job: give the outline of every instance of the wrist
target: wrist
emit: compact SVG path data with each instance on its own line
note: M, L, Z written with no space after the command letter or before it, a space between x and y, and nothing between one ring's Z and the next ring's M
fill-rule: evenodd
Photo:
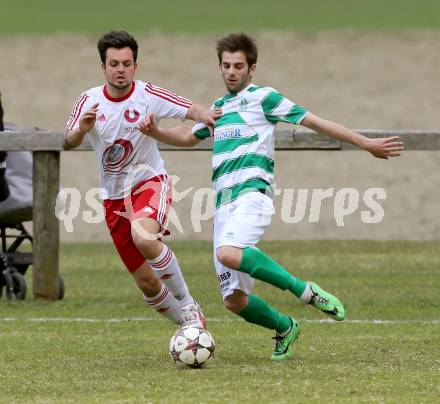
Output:
M79 128L75 128L77 129L67 132L65 137L63 147L73 148L76 147L81 144L87 132L82 132Z
M152 137L159 137L163 135L163 133L162 129L158 126L154 128L150 128L148 134L149 135Z
M76 135L77 133L77 136L83 137L87 134L88 130L85 130L79 127L77 129Z
M204 107L198 104L192 104L188 111L187 116L187 118L192 120L196 122L202 122L203 118L203 115Z
M365 150L369 150L370 148L371 143L371 139L362 135L359 135L359 136L356 143L359 147Z

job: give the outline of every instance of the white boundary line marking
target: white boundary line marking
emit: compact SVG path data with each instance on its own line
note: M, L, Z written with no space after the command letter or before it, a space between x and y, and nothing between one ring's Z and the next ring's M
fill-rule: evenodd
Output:
M167 321L166 319L158 317L138 317L116 318L105 319L93 318L81 318L59 317L46 317L26 318L5 317L0 318L0 322L20 322L43 323L49 322L62 323L113 323L136 322L154 322ZM358 324L387 325L423 324L428 325L440 325L440 320L393 320L371 319L347 319L342 322L337 322L330 319L297 319L301 323L313 323L320 324L324 323L335 324L339 323ZM234 322L243 321L242 319L225 317L223 318L208 317L208 322Z

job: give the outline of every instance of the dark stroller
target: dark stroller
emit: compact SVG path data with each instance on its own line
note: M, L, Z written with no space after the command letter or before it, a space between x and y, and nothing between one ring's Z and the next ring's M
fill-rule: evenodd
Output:
M10 194L8 198L0 203L0 233L1 241L0 264L1 275L0 276L0 298L5 288L7 300L23 300L26 296L26 284L24 276L28 268L32 263L32 252L18 252L19 247L25 242L32 244L32 237L23 225L23 222L32 221L32 155L28 152L10 152L5 159L7 168L5 177L5 181L10 190Z
M28 268L32 263L32 251L23 252L17 250L24 243L32 244L32 237L23 224L23 222L32 221L32 203L33 199L32 178L32 152L0 152L0 234L1 240L0 263L0 299L4 290L8 300L25 300L27 288L24 276ZM0 99L0 130L17 130L13 125L3 125L3 112ZM62 299L64 295L64 283L60 276L59 294L57 298Z

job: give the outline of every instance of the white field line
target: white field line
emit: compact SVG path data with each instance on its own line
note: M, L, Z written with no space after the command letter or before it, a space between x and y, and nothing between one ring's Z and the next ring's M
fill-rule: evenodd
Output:
M59 317L40 317L32 318L0 317L0 322L19 322L42 323L50 322L61 323L113 323L136 322L153 322L168 321L164 318L156 317L135 317L102 319L96 318L81 318ZM436 325L440 325L440 320L392 320L370 319L346 319L341 324L347 323L350 324L361 324L384 325L415 324ZM329 319L298 319L299 323L336 324L340 323ZM208 317L208 322L233 322L244 321L240 318L232 318L226 317L222 318Z

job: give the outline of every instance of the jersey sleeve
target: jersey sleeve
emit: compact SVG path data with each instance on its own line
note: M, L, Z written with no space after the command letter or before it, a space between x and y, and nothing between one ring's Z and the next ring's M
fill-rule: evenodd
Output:
M151 110L148 112L154 112L159 120L163 118L174 118L184 120L186 117L188 110L192 106L192 101L157 86L147 83L145 87L146 92L151 98Z
M197 138L202 140L207 138L211 136L211 132L207 126L205 124L201 123L197 123L197 124L193 126L192 131L193 133Z
M69 119L66 124L66 128L65 130L67 134L67 132L77 128L79 125L79 119L84 112L91 108L93 102L90 96L86 93L82 93L75 103L71 113Z
M207 138L213 136L213 131L208 128L206 124L202 123L197 123L197 124L193 126L192 131L193 133L197 138L202 140ZM212 109L216 107L220 108L223 104L218 102L222 99L220 99L216 101L211 105L210 109Z
M289 100L274 89L269 89L268 93L264 97L260 102L266 119L270 122L274 123L281 122L296 124L300 124L303 119L309 112L305 109Z

